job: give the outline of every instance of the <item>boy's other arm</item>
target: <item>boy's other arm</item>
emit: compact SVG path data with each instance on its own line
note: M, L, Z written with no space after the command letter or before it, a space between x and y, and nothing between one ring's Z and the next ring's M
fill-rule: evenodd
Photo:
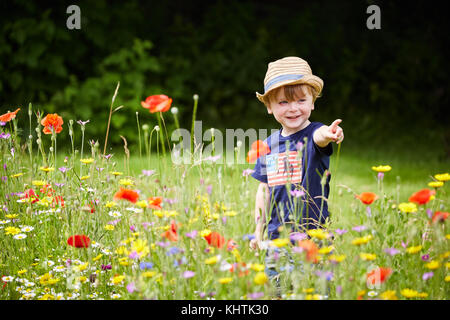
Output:
M338 144L342 142L344 137L343 129L339 125L342 121L341 119L337 119L329 126L325 125L319 128L314 132L313 139L316 145L322 148L326 147L329 143L333 141Z
M256 195L255 204L255 214L254 212L255 222L256 226L254 236L256 237L250 241L250 248L255 249L260 248L260 244L262 240L262 235L263 227L266 221L266 209L268 206L270 193L269 192L268 184L260 182Z

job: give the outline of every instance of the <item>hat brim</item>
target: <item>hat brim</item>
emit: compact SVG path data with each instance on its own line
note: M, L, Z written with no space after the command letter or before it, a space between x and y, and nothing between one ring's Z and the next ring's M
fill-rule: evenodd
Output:
M266 92L263 94L256 92L256 96L260 101L264 103L264 99L267 95L268 93L277 88L288 85L303 84L307 84L311 86L316 90L318 95L320 94L323 88L323 80L320 78L314 75L307 75L297 80L288 80L277 83Z

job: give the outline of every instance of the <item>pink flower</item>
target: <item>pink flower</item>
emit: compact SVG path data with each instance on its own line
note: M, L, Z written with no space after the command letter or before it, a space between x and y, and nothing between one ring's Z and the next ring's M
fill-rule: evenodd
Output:
M184 271L183 274L183 278L187 278L185 279L193 277L195 274L195 272L187 270L188 271Z

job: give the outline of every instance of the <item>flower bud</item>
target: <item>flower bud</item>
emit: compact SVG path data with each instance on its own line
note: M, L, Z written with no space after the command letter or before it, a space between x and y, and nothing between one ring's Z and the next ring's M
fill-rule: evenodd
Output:
M176 107L172 107L171 109L171 113L175 115L178 114L178 108Z
M198 94L194 94L193 97L194 100L198 100L199 98Z
M154 128L155 131L156 129L157 133L160 129L160 128L157 124Z
M142 127L142 128L144 131L148 131L149 129L149 125L148 124L144 124Z

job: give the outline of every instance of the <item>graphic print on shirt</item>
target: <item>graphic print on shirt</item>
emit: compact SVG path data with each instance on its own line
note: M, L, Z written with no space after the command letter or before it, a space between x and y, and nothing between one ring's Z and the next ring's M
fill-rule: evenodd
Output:
M284 185L287 183L301 183L302 170L301 168L302 164L302 160L298 156L298 151L289 151L287 156L285 152L277 154L270 154L266 156L266 168L267 172L268 184L271 187L280 185Z

